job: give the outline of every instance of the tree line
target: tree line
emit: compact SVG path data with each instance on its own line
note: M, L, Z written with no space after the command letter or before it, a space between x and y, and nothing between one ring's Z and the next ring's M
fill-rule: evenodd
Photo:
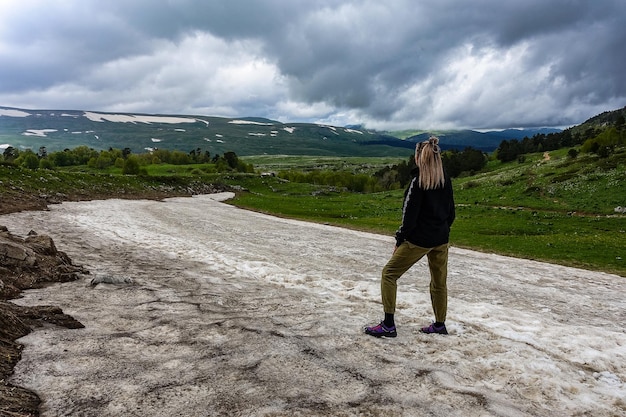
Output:
M522 160L524 154L557 150L563 148L580 146L580 151L586 153L594 153L602 157L608 157L617 146L626 144L626 136L625 119L623 114L619 114L605 122L604 128L589 127L583 131L575 131L571 128L559 132L547 134L537 134L531 137L526 137L521 140L503 140L495 152L495 157L502 162L509 162L517 159ZM574 149L568 154L573 157L579 152Z
M380 169L371 175L341 171L317 170L309 172L303 172L294 170L278 172L278 177L294 182L341 187L354 192L377 192L405 188L411 180L413 171L416 167L414 155L397 164ZM444 168L452 178L464 175L471 175L483 169L487 162L488 158L482 151L467 147L463 151L451 150L443 152L442 157Z
M162 164L182 165L203 164L211 164L214 172L225 172L229 171L242 172L253 172L255 167L240 160L234 152L226 152L222 155L211 155L209 151L204 151L199 148L186 152L175 150L156 149L147 153L133 154L129 148L119 149L97 150L84 146L48 153L45 147L40 147L37 153L30 149L22 150L9 146L4 151L0 159L3 163L33 169L54 169L58 167L87 166L94 169L105 170L112 167L121 168L123 173L131 175L148 174L144 166Z

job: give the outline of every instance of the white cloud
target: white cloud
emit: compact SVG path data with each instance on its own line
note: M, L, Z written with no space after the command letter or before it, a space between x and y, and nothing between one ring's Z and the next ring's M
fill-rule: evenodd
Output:
M626 28L619 17L626 15L626 3L620 0L580 3L573 8L568 0L514 2L478 0L470 5L460 0L434 4L426 1L321 0L317 2L241 1L227 3L192 0L165 3L158 7L144 0L102 3L91 0L56 2L37 0L3 0L0 9L0 105L25 108L54 108L137 113L201 114L232 117L255 116L288 121L332 121L388 128L419 127L505 127L513 125L558 125L579 122L598 113L625 105L626 86L623 82L626 59L619 51L626 40Z

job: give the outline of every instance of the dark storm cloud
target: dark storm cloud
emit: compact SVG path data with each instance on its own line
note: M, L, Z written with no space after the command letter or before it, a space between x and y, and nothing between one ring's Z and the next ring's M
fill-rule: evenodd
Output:
M0 105L91 108L103 110L161 112L205 112L272 117L293 121L300 119L354 123L363 122L372 127L496 127L575 124L600 112L626 105L625 55L620 52L626 41L626 2L619 0L584 1L580 0L474 1L449 0L433 1L400 0L250 1L151 0L51 2L26 0L0 2Z

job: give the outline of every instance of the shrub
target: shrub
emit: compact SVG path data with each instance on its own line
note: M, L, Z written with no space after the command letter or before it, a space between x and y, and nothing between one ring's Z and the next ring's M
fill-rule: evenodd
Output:
M39 160L39 169L45 169L50 170L54 169L54 165L52 161L48 158L43 158Z
M477 181L468 181L463 185L463 189L468 189L475 188L480 186L480 183Z
M133 155L129 155L127 159L124 161L123 168L123 174L128 175L138 175L140 172L140 167L138 159Z
M26 168L35 170L39 168L39 160L37 156L32 151L27 153L25 152L19 157L20 165Z

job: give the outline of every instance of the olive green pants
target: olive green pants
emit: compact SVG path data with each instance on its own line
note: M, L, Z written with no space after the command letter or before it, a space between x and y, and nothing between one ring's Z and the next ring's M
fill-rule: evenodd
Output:
M424 248L405 241L396 250L382 271L381 289L382 301L385 313L394 314L396 306L397 286L397 281L402 275L425 255L427 256L431 279L430 282L430 293L432 306L434 313L436 322L445 322L447 311L447 274L448 252L449 243L431 248Z

